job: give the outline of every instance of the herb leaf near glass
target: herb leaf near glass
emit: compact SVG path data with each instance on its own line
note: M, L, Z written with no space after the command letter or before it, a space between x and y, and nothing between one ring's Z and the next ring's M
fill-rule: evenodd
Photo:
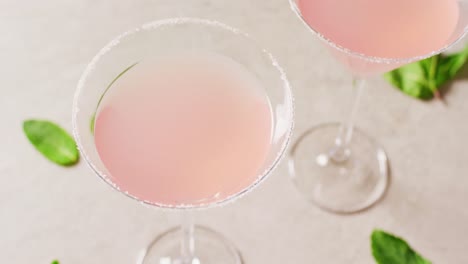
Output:
M77 164L80 158L76 143L70 134L58 125L50 121L30 119L23 122L23 131L30 142L42 155L51 161L59 165L68 167Z
M372 253L377 264L431 264L431 262L423 257L413 249L411 247L408 243L401 238L381 230L376 229L378 230L374 230L371 236L371 243Z
M462 51L450 54L441 54L419 61L405 65L383 75L386 80L406 94L419 99L428 100L435 98L441 98L440 89L450 81L452 81L463 68L468 61L468 44Z

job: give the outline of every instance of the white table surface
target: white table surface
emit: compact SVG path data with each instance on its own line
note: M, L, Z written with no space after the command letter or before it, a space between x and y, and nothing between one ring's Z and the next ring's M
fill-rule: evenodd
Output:
M338 121L347 111L346 107L350 94L350 76L332 59L314 35L310 34L290 10L287 0L41 0L0 0L0 92L0 263L23 264L48 264L54 259L60 259L62 264L122 264L135 263L142 249L159 233L178 224L179 215L144 207L111 189L94 176L84 163L69 169L59 167L42 158L28 142L22 132L22 121L31 117L51 119L71 130L71 104L76 84L86 65L98 50L119 33L149 21L176 16L193 16L217 19L251 33L278 58L291 80L296 98L296 119L295 138L310 126L328 121ZM337 216L322 211L306 202L296 191L289 179L284 162L260 188L235 203L224 207L196 213L198 222L216 229L231 239L241 250L247 264L315 263L320 264L372 264L369 241L370 232L377 226L405 237L426 257L440 264L468 264L468 132L468 71L464 71L465 80L455 83L446 96L447 107L439 102L424 103L403 95L380 78L372 79L360 112L359 126L378 139L388 152L392 170L391 186L385 199L371 210L352 216Z

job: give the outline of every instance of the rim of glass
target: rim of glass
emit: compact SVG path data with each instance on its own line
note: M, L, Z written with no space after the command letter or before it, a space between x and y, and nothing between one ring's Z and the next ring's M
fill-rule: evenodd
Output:
M446 45L439 49L428 54L413 57L401 58L391 58L371 56L366 55L346 48L336 43L330 39L326 37L317 30L307 23L300 10L297 4L296 0L289 0L291 8L305 25L311 31L316 35L322 40L334 48L349 55L371 62L379 63L396 64L405 64L425 59L441 53L445 51L453 46L463 39L468 32L468 25L465 25L465 27L459 36L452 42Z
M263 48L259 47L252 37L248 34L238 29L215 20L189 17L177 17L153 21L131 30L124 32L112 40L106 45L95 55L82 74L78 82L73 101L72 118L72 127L74 137L77 143L77 147L87 164L99 177L102 180L108 184L115 190L134 200L146 205L168 210L187 210L206 209L225 205L240 198L253 190L270 175L279 164L286 152L287 147L291 140L292 133L294 126L294 98L291 86L285 72L276 59L270 52ZM138 198L122 190L108 178L106 174L98 169L88 154L83 146L81 134L77 122L77 117L80 111L79 101L89 75L93 72L101 58L119 44L121 40L131 35L136 34L141 31L150 31L167 26L174 26L183 24L193 24L220 29L245 38L258 48L261 53L269 59L273 67L277 70L281 80L283 89L287 91L288 99L290 103L289 114L290 112L288 129L285 135L285 139L271 164L261 173L253 183L240 191L222 200L194 205L190 204L180 204L175 206L150 202Z

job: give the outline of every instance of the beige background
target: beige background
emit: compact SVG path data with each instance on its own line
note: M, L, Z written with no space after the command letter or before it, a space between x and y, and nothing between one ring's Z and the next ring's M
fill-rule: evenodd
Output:
M152 20L183 15L217 19L250 33L275 54L287 72L295 91L297 116L295 138L310 126L326 121L337 121L347 112L350 77L333 60L315 37L307 31L291 11L286 0L78 0L0 0L0 122L0 263L23 264L41 263L46 264L57 257L64 264L105 263L120 264L135 263L140 251L157 234L178 223L178 215L144 207L113 191L94 176L83 162L77 167L67 170L45 161L30 145L21 132L21 122L29 117L49 118L71 129L71 106L74 89L82 71L96 52L117 34ZM456 82L446 96L448 107L438 102L423 103L405 96L377 77L371 81L360 112L359 126L378 138L390 155L392 170L392 184L387 196L378 206L362 214L351 216L336 216L321 211L303 200L289 181L285 163L255 192L229 206L197 213L198 222L214 228L229 237L242 251L247 264L315 263L320 264L373 264L369 246L369 236L373 228L380 227L404 236L426 256L436 263L468 264L468 121L468 80Z

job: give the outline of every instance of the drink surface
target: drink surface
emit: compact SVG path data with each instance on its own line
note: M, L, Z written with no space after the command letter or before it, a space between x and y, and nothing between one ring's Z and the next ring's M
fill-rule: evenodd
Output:
M367 56L386 58L410 58L425 55L438 50L446 46L456 27L459 19L459 6L457 0L297 0L298 6L306 22L323 36L342 47Z
M263 166L270 149L273 122L270 103L266 94L256 77L240 64L227 57L215 54L180 54L138 64L118 79L111 89L107 92L100 106L95 125L95 142L100 157L110 174L108 178L122 191L138 199L154 204L168 206L195 205L217 202L236 194L254 183L263 172Z

